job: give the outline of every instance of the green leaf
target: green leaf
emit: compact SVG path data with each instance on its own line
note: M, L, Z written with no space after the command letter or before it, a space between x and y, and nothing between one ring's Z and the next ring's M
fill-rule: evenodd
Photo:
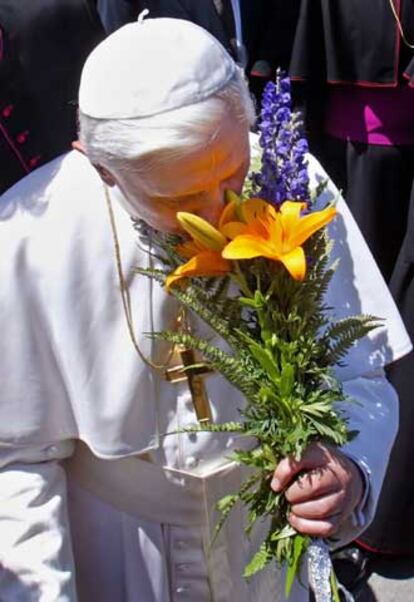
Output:
M243 307L249 307L254 309L258 309L258 306L256 300L248 297L240 297L239 296L238 301Z
M167 433L167 435L182 433L195 433L204 432L227 433L234 433L245 434L245 426L239 422L215 423L205 422L201 422L196 424L183 427L174 431Z
M332 404L327 400L323 400L325 401L316 402L309 404L303 404L300 409L303 413L311 415L320 418L332 410Z
M266 349L265 349L259 344L255 342L251 342L249 345L249 349L252 354L273 382L278 383L280 374L277 366L271 353Z
M297 533L295 529L289 524L286 524L280 531L276 531L271 534L271 541L274 542L278 541L282 539L289 538L293 536Z
M254 294L254 298L258 307L264 307L266 303L266 300L264 296L261 292L260 290L256 290Z
M228 495L219 500L217 504L217 509L222 515L215 526L212 538L210 545L212 546L216 540L219 534L229 515L239 500L240 498L240 493L232 495Z
M267 542L265 540L259 549L245 568L243 576L247 579L251 578L253 575L262 570L271 562L272 558L272 554Z
M286 575L285 588L285 596L289 597L295 579L298 573L300 568L300 564L304 553L309 543L309 537L297 534L294 538L293 547L293 556L291 560L288 564Z
M328 342L330 349L326 357L327 364L333 365L341 362L341 361L356 342L367 335L371 331L379 327L384 322L380 319L370 315L359 315L345 318L332 324L326 331L323 336Z
M289 405L288 401L279 395L276 394L276 389L272 389L267 386L261 386L260 391L260 399L265 401L267 406L279 409L287 416L291 416L291 408Z
M311 419L311 423L314 428L319 435L323 438L328 439L338 445L343 445L347 440L345 429L342 429L342 431L333 428L322 422L318 421L314 419Z
M237 495L228 495L222 498L221 498L217 504L217 508L221 513L225 513L229 511L234 505L237 501L239 496Z
M287 363L282 366L280 381L280 388L281 396L286 397L290 397L295 383L295 370L292 364Z
M332 594L333 602L341 602L341 601L338 588L338 584L336 576L333 570L331 570L330 577L331 592Z

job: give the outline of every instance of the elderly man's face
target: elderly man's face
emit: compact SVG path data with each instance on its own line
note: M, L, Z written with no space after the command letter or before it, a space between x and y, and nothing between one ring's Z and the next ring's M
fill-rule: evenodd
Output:
M227 123L223 124L219 134L209 146L187 155L158 163L156 169L144 175L151 191L151 179L157 192L157 196L150 196L142 192L142 177L132 171L118 174L116 178L118 186L130 205L134 207L134 213L150 225L160 230L173 232L179 230L176 215L177 211L185 211L197 214L212 223L216 223L223 207L226 189L240 192L248 169L250 159L248 130L231 118Z

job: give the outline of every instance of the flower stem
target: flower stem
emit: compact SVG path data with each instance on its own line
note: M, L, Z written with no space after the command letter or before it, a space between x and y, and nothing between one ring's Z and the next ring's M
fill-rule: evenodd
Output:
M254 296L248 285L247 281L243 273L240 268L239 262L235 261L234 264L235 270L232 274L232 276L235 281L244 295L249 298L253 298Z

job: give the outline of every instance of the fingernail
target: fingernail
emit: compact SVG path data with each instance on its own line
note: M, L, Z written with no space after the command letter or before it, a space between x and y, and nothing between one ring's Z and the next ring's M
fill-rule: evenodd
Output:
M276 492L280 491L281 487L281 485L280 481L276 478L274 477L271 482L271 486L272 490L276 491Z

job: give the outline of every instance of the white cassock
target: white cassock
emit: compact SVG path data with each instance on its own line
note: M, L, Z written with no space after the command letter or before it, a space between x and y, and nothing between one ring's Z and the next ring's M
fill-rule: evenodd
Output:
M161 380L138 359L129 337L119 289L111 230L101 179L83 156L73 151L34 172L1 197L0 254L0 602L220 602L283 601L283 579L274 566L247 585L240 575L256 544L243 536L241 511L236 510L213 549L207 547L214 519L213 503L225 493L236 489L242 476L228 458L232 448L241 444L231 435L205 433L161 436L196 421L187 384L172 385ZM347 393L360 403L346 406L352 428L362 433L345 448L369 476L370 486L358 512L340 529L340 543L352 540L372 516L397 425L397 398L383 375L383 366L407 353L411 346L388 290L343 200L338 201L339 216L331 226L340 263L326 299L337 317L364 312L385 318L384 325L353 347L346 366L337 370ZM124 271L130 287L136 333L146 356L161 360L165 351L143 334L170 326L177 316L177 304L156 284L134 273L134 267L148 265L149 259L123 207L113 201ZM242 397L216 374L206 380L215 422L237 419ZM291 602L307 600L306 589L296 583ZM322 168L310 157L312 181L325 177ZM337 193L331 183L323 195L322 204Z

